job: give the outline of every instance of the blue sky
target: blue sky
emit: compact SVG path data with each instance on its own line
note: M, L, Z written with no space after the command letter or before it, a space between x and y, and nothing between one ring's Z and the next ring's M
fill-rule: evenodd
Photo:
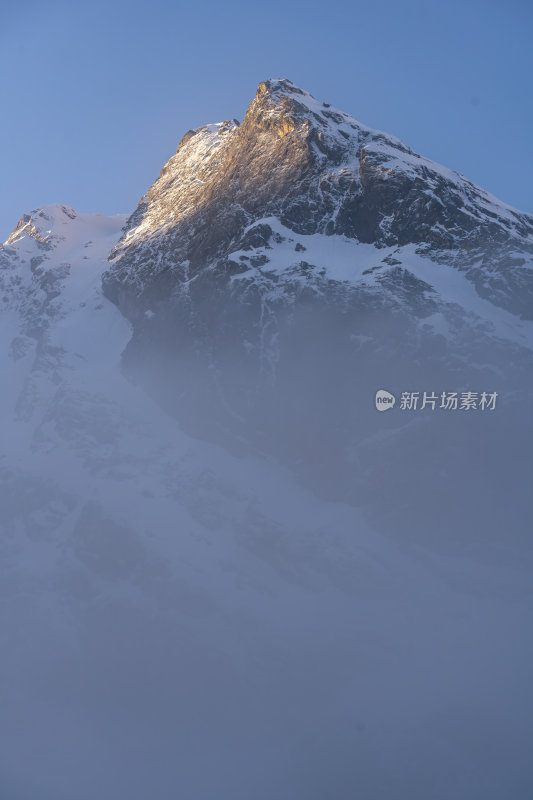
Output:
M26 1L24 5L5 2L0 7L0 69L2 108L0 131L0 241L6 237L23 212L48 203L65 202L81 211L109 213L131 212L187 129L234 116L241 119L260 79L286 76L315 95L347 111L365 123L398 136L418 152L461 172L511 205L533 213L533 88L533 6L527 0L443 2L311 2L177 2L41 2Z

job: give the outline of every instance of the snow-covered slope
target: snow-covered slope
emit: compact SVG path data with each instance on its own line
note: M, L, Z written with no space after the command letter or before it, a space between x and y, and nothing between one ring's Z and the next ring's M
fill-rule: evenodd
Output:
M241 268L230 280L248 286L262 286L270 300L283 298L287 283L308 287L315 277L321 282L332 281L346 286L348 290L357 285L371 291L394 294L391 278L400 265L404 274L409 274L420 282L421 292L431 292L438 307L439 325L449 316L450 304L470 317L470 325L484 325L486 334L495 338L512 342L533 350L533 320L523 320L479 294L465 272L448 263L437 264L414 245L378 247L374 244L360 242L343 235L327 235L319 233L304 235L297 235L274 217L268 217L251 224L244 232L245 236L255 229L265 230L265 243L257 242L252 256L249 244L230 253L229 258ZM446 331L450 337L450 326Z
M131 335L130 326L113 312L101 291L101 276L109 250L117 239L125 222L125 216L109 218L99 215L78 214L70 207L57 205L39 209L22 218L0 250L0 288L3 306L2 321L3 328L2 345L11 356L6 361L9 398L19 416L29 419L35 407L38 414L43 412L37 401L41 393L50 390L46 380L55 370L87 372L97 364L100 371L115 369L121 354Z

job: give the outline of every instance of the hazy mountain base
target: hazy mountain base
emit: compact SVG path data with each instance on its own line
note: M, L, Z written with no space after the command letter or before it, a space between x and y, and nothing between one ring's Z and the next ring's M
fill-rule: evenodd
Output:
M332 284L309 270L304 283L285 281L282 292L269 303L253 282L244 288L215 279L213 270L187 287L186 292L163 304L136 325L122 361L127 375L141 385L193 435L219 442L237 452L256 452L276 457L289 466L317 494L362 508L383 534L460 553L479 543L526 547L530 532L528 509L531 495L531 350L496 336L490 324L439 298L430 287L400 271L386 289ZM440 410L440 392L497 391L496 410ZM437 393L436 410L400 410L401 391L420 391ZM378 388L393 390L399 402L386 415L375 412L374 397ZM447 335L434 327L438 315Z
M502 402L495 412L376 412L372 405L376 386L426 388L467 379L474 389L472 368L431 372L431 338L406 358L406 315L386 331L379 313L357 318L360 339L348 345L353 317L334 308L319 318L313 299L279 322L281 359L275 371L254 371L231 360L233 344L208 308L194 319L211 319L218 331L217 378L197 339L194 362L163 351L155 333L190 350L183 328L169 329L150 317L154 350L136 365L128 355L126 370L168 402L197 435L234 441L235 455L188 436L137 388L104 362L93 341L77 358L63 339L61 362L33 362L30 350L17 362L21 390L5 429L0 526L2 533L2 792L11 800L67 800L170 798L339 798L526 798L532 783L527 744L530 726L531 606L529 547L526 537L527 441L518 403ZM116 308L87 296L105 346L116 352L129 333L115 323ZM268 447L301 474L312 490L300 488L291 473L263 455ZM494 368L476 372L475 388L499 389ZM361 347L379 327L384 351ZM328 345L333 327L347 343L345 352ZM372 529L352 504L361 504L385 536ZM512 370L514 392L520 390L520 370ZM351 504L327 501L327 495L348 498ZM500 368L510 351L502 344ZM225 305L234 324L237 310Z
M499 544L498 563L488 542L452 556L404 543L394 527L387 539L371 531L353 508L326 502L298 488L288 471L250 457L233 458L216 448L190 439L132 387L106 381L102 394L81 396L71 375L61 399L33 439L30 459L13 439L9 461L21 466L3 473L2 532L2 792L12 800L174 797L288 798L362 797L467 798L527 797L530 784L528 741L530 730L529 684L531 604L529 566L502 557L519 550ZM113 439L100 435L104 398Z

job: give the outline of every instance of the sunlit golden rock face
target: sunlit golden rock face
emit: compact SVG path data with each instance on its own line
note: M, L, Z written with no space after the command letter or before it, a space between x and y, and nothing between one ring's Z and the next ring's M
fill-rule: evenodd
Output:
M437 259L457 259L457 248L461 249L461 264L484 293L496 290L502 306L529 316L531 271L513 260L504 276L490 264L502 263L516 248L511 239L532 250L533 222L529 216L506 208L462 176L420 156L394 137L368 128L349 115L322 102L285 79L262 81L241 123L234 119L188 131L128 222L123 236L110 257L111 265L104 278L104 288L110 299L130 298L120 306L131 320L137 311L142 316L144 302L170 293L215 264L226 260L251 224L273 216L297 234L339 235L380 248L413 244L430 248ZM474 265L485 262L482 272Z
M287 102L288 98L281 98L281 102L275 102L270 93L270 87L268 82L260 83L257 91L255 100L251 103L248 109L247 116L251 117L259 129L276 133L281 138L293 131L297 128L297 120L290 113L290 102Z

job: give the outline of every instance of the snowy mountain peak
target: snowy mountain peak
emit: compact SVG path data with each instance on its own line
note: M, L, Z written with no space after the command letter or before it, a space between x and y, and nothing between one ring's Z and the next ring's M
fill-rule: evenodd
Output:
M255 101L273 107L288 107L300 114L311 113L319 124L323 124L325 120L337 118L338 125L343 121L357 122L362 128L366 127L344 112L332 107L330 103L318 101L312 94L297 86L287 78L280 79L269 79L260 83L256 92Z
M0 408L6 419L29 420L40 413L74 374L73 370L105 370L110 363L116 365L129 336L129 326L102 296L101 277L108 253L118 238L126 219L124 215L109 217L98 214L80 214L68 206L58 204L44 207L24 215L5 244L0 246L1 352L4 373L9 390L2 397Z
M379 267L378 280L388 279L401 259L390 255L395 248L413 248L436 262L454 266L472 283L480 296L527 319L533 318L531 298L533 274L533 217L510 208L456 172L419 155L395 137L370 128L283 78L261 82L240 126L235 120L188 131L128 222L123 236L110 256L111 267L104 276L104 290L131 317L145 314L143 295L149 304L196 279L204 270L225 263L227 271L244 270L249 238L265 249L257 252L251 263L272 264L273 232L280 226L294 236L342 237L350 241L354 265L342 274L354 284L376 283L373 267ZM359 269L357 255L364 244L377 250L374 264ZM330 258L316 266L332 277ZM256 266L246 272L249 279L262 280ZM431 287L440 275L436 272L425 277ZM263 220L278 220L265 228ZM291 268L299 270L297 258ZM263 232L255 237L253 227Z
M9 254L15 250L21 256L31 250L42 251L66 252L72 247L81 244L92 245L91 234L98 237L111 235L116 237L120 232L127 218L125 215L106 216L98 213L92 214L81 214L71 207L63 204L52 204L35 209L23 215L4 244L0 246L0 251Z
M387 142L390 146L395 147L404 152L413 153L413 151L397 138L369 127L350 115L326 102L319 101L312 94L297 86L288 79L270 79L259 84L255 98L248 110L252 112L259 107L272 114L278 113L291 115L294 121L308 120L309 130L314 129L316 133L326 133L337 138L340 145L346 146L346 142L351 140L352 145L364 145L369 138Z
M0 288L4 311L16 311L20 316L17 325L30 336L40 340L45 332L53 329L57 320L64 316L67 307L85 307L90 302L97 305L103 301L94 299L101 294L101 276L109 252L120 235L126 219L125 214L109 217L99 214L80 214L67 205L56 204L37 209L23 216L6 242L0 246Z
M60 225L68 224L69 220L74 220L78 215L74 209L66 205L60 204L52 204L40 208L34 209L31 213L23 215L4 244L11 245L18 241L24 236L29 236L44 244L52 233L56 232Z
M344 120L352 122L357 122L354 118L344 112L332 107L330 103L318 101L312 94L297 86L287 78L280 79L269 79L260 83L256 92L255 100L260 103L276 106L287 106L292 102L292 108L300 114L310 112L317 115L316 121L322 124L324 120L330 119L334 116L339 116L338 123ZM326 112L323 119L318 118ZM357 124L366 129L361 123Z
M267 104L275 106L286 104L290 101L294 102L294 109L300 106L300 112L304 108L313 112L317 112L321 110L322 104L308 92L300 88L288 79L284 78L280 79L270 79L260 82L256 91L255 100L259 103ZM329 104L324 104L324 108L330 108Z

